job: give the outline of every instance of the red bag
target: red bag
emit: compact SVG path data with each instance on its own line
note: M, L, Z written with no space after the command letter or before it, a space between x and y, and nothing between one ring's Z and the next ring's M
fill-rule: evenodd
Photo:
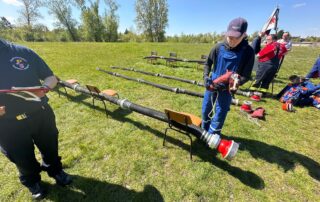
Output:
M256 118L263 119L265 115L265 109L261 107L259 107L255 109L251 115L252 118Z

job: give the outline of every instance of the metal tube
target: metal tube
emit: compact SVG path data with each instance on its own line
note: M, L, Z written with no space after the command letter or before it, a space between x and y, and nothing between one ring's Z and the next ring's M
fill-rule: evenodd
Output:
M142 79L129 77L121 74L105 70L98 67L97 70L108 74L110 75L119 77L124 78L128 80L136 81L142 83L149 85L165 90L177 93L190 95L191 96L199 97L203 98L205 94L197 92L177 87L172 87L155 83L148 81ZM232 104L237 105L239 104L239 101L236 99L232 99Z
M132 71L140 73L147 75L158 77L162 77L163 78L175 80L187 83L193 84L199 86L203 86L204 88L204 84L203 83L199 81L191 80L186 79L173 76L165 75L160 73L156 73L148 72L140 70L130 67L130 68L114 66L109 67L113 69L118 69L128 71ZM252 92L248 92L238 89L236 92L236 94L244 96L249 97L252 95Z
M236 154L238 150L239 144L233 141L229 141L221 139L218 134L209 134L208 132L201 128L192 124L187 125L187 126L174 121L170 122L176 127L192 134L196 137L206 142L210 148L218 149L219 152L222 153L223 157L227 159L227 160L231 160ZM105 100L117 105L124 109L128 109L161 121L168 123L169 121L165 113L149 108L133 103L126 99L121 99L101 93L94 93L94 95L103 100ZM74 90L74 91L78 92L92 96L92 92L91 92L86 88L79 85L81 84L73 84L60 80L59 84L63 86ZM227 151L228 152L222 152L221 147ZM222 146L220 143L221 141L225 142ZM230 144L225 144L226 141Z
M147 71L138 70L133 68L129 68L114 66L112 66L109 68L118 69L129 71L132 71L144 74L153 76L160 77L168 79L177 80L182 82L194 84L199 86L203 86L205 85L201 82L193 80L190 80L173 76L166 75L159 73L145 72Z
M202 63L206 62L204 60L188 59L176 58L172 57L158 56L145 56L144 59L163 59L167 60L169 59L174 61L185 62L198 63Z

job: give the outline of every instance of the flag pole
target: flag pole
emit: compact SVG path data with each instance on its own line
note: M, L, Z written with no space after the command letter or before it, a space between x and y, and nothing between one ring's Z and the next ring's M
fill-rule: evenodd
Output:
M275 26L275 32L277 36L278 30L278 25L279 15L280 9L278 4L276 9L277 9L276 19Z

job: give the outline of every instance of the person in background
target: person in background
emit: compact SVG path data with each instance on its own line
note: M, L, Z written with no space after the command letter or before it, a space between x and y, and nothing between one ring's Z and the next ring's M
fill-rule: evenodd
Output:
M218 43L210 52L204 66L204 73L203 75L206 88L202 105L202 128L213 134L220 134L230 107L232 96L228 88L231 74L235 74L240 75L240 86L250 79L254 61L254 52L251 46L249 46L246 33L248 24L246 20L241 17L234 19L229 23L227 31L225 34L225 41L222 43ZM213 114L214 109L214 116Z
M70 184L72 180L70 176L63 171L60 157L58 154L58 131L56 125L54 112L48 103L48 99L45 94L49 90L55 87L57 80L53 73L47 65L36 53L29 49L21 46L12 44L0 38L0 58L1 62L0 73L0 88L2 91L13 89L13 87L28 87L41 86L40 90L33 92L33 94L39 101L28 101L20 97L12 96L15 94L0 93L0 150L9 160L15 164L19 172L19 178L21 183L29 189L34 199L39 199L45 197L46 191L40 182L41 178L40 174L41 170L46 170L49 176L55 179L56 183L63 186ZM42 156L42 165L39 164L35 157L34 146L37 146Z
M310 105L315 107L320 110L320 84L316 85L315 85L307 79L305 77L301 77L296 75L291 75L289 78L290 82L278 95L277 97L280 98L280 102L285 103L289 103L293 105L294 106L298 106L302 107L306 106L310 106Z
M285 45L285 46L288 52L289 51L292 49L292 43L290 39L289 33L288 32L284 32L281 39L280 38L277 42L281 44Z
M266 93L268 89L270 84L275 76L278 70L280 60L284 55L287 51L286 47L282 44L278 43L276 35L272 34L266 36L266 43L265 47L261 49L261 39L266 34L262 33L258 33L260 34L253 40L252 45L253 48L257 54L258 60L258 68L257 70L254 84L250 88L251 91L259 91L263 93Z

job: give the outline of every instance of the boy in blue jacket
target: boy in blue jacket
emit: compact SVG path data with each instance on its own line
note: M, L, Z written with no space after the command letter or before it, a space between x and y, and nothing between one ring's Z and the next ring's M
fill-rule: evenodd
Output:
M214 82L223 76L224 77L226 73L231 71L240 75L240 86L250 79L254 61L254 52L246 39L246 32L248 24L246 20L242 18L236 18L231 21L225 34L226 39L225 42L217 44L211 51L204 65L204 81L206 88L202 105L202 128L213 134L220 134L228 112L229 111L232 98L231 93L226 88L227 83L218 83ZM214 108L214 114L212 117L213 109Z

